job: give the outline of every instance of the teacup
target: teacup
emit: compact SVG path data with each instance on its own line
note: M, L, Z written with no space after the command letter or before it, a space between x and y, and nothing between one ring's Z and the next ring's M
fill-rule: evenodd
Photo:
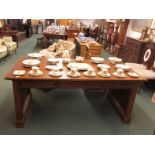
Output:
M103 75L106 75L108 73L108 69L104 68L102 68L101 71Z
M71 74L74 75L76 74L78 70L77 69L76 67L72 67L71 70Z
M32 68L32 72L35 74L38 72L39 68L40 67L34 66Z
M121 69L117 69L117 73L118 75L122 75L124 72L125 71Z
M76 56L76 61L81 62L83 61L83 57L79 56Z
M93 73L93 69L91 68L89 68L87 69L88 75L92 75Z
M59 68L58 67L54 67L52 70L54 75L58 75L59 73Z

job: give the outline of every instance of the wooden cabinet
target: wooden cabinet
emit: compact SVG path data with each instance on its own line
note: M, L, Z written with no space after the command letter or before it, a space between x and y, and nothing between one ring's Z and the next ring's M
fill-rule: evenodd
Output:
M67 30L68 38L74 38L76 36L75 33L78 33L78 30L73 30L69 29Z
M76 55L80 55L81 56L86 57L88 53L92 56L101 56L101 47L102 49L101 43L100 45L97 41L95 44L91 44L87 42L86 43L79 41L81 40L77 37L76 36L74 41L76 45ZM88 47L88 51L86 51L86 47Z
M133 38L127 37L125 45L123 51L121 53L121 58L122 58L124 62L142 63L145 50L144 52L144 50L145 46L149 43L147 42L141 41Z

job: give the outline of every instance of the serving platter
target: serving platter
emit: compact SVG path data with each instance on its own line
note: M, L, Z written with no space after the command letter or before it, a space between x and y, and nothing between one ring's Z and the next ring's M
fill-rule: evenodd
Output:
M68 64L67 67L70 68L70 69L75 67L76 68L78 69L76 70L87 70L87 69L92 67L88 64L86 63L80 63L72 62Z

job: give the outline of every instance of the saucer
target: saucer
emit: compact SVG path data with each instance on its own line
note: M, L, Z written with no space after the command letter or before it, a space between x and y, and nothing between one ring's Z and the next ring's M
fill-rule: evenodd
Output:
M39 70L35 73L31 70L27 73L31 76L40 76L44 73L43 72Z
M114 72L113 75L119 78L125 78L126 76L124 73L120 74L119 74L116 72Z
M74 75L72 72L68 72L67 75L68 76L72 77L76 78L74 77L79 77L80 75L79 71L78 73L77 71Z
M60 70L64 69L63 68L63 66L57 65L48 65L44 67L47 68L45 69L52 70L56 68L56 67Z
M15 70L13 73L13 75L17 76L21 76L25 74L25 70Z
M62 72L57 72L57 73L53 71L50 71L49 74L51 76L59 77L62 76Z
M137 73L133 72L128 72L128 75L135 78L138 78L139 76Z
M90 74L89 75L88 71L84 71L86 72L83 72L83 75L90 77L93 77L97 75L95 74L97 73L93 72Z
M107 72L108 73L104 74L100 71L99 70L98 75L102 77L107 78L111 76L111 74Z

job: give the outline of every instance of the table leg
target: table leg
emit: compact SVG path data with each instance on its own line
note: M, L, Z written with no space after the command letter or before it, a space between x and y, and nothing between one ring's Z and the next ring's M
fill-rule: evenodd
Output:
M112 102L113 105L117 111L121 118L124 123L129 123L131 121L131 117L133 106L135 101L136 95L138 91L138 87L136 87L132 89L123 90L125 89L121 90L111 90L109 94L109 98Z
M28 111L28 107L30 102L31 96L31 94L30 89L25 88L25 89L19 87L20 83L17 81L13 81L13 85L14 99L15 103L16 117L16 126L17 128L21 128L24 127L25 122L26 118L26 115Z

